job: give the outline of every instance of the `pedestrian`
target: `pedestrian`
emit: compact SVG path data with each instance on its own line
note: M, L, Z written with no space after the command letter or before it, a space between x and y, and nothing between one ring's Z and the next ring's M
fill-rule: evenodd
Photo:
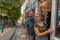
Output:
M41 20L41 15L40 14L36 14L35 17L35 21L36 23L34 25L34 29L36 36L36 40L48 40L48 32L49 34L53 32L53 30L49 29L47 30L46 26Z
M2 24L4 24L2 19L3 17L4 16L0 15L0 31L1 29L3 34L3 29L4 25Z
M2 22L2 15L0 15L0 30L1 30L3 25Z
M25 30L26 40L34 40L34 33L35 35L34 30L33 26L35 22L34 21L34 15L32 11L31 10L28 14L28 17L25 23Z
M24 17L24 25L28 17L28 13L27 11Z
M24 25L27 20L28 16L27 12L24 17L23 26L25 29L25 25Z

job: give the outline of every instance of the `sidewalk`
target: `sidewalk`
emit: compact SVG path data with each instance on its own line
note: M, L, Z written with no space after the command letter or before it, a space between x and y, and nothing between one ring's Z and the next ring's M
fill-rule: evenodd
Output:
M0 29L0 40L10 40L11 38L11 37L16 29L17 28L10 27L9 28L5 28L3 34Z
M5 28L4 27L3 32L3 34L1 29L0 31L0 36L4 34L13 28Z

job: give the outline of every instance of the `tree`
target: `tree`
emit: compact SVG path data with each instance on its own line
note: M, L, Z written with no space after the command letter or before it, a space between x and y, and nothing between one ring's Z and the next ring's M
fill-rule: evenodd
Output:
M21 12L20 8L21 10L22 0L0 0L0 14L6 14L9 19L9 20L14 21L12 20L16 21L20 18L21 14Z

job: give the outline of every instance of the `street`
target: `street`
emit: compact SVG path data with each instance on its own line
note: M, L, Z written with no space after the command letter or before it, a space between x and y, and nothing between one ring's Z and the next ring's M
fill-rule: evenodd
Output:
M16 30L16 40L25 40L24 29L22 27L18 27Z
M5 28L3 34L0 29L0 40L25 40L24 30L23 27L19 27L15 28L16 27L13 27L9 28Z
M12 27L14 28L9 27L11 28L5 28L3 34L1 31L0 36L0 40L10 40L10 39L16 28Z

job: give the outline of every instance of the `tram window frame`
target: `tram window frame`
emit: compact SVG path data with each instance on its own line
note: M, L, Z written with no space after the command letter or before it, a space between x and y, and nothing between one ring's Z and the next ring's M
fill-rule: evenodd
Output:
M60 13L60 9L58 9L59 7L58 6L59 6L59 3L60 1L59 0L57 1L57 15L56 15L56 27L55 27L55 37L57 37L60 38L60 34L59 33L60 33L60 31L58 31L59 29L58 29L58 25L60 29L59 21L60 21L59 15L60 16L59 13ZM58 29L58 30L57 29ZM59 32L59 33L58 32Z

